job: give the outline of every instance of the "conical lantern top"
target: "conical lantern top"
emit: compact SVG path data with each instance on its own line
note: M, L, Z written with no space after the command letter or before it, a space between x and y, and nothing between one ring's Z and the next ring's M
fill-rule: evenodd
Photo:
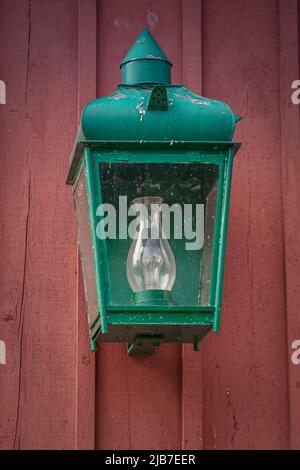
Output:
M157 83L166 84L171 84L171 63L147 28L145 28L141 33L121 63L122 79L122 83L129 85Z

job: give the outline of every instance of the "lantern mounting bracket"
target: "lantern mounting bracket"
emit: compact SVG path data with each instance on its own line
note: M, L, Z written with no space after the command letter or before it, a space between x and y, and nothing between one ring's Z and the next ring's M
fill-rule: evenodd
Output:
M127 343L127 354L131 356L132 355L149 355L154 353L163 341L163 335L137 335L132 343Z

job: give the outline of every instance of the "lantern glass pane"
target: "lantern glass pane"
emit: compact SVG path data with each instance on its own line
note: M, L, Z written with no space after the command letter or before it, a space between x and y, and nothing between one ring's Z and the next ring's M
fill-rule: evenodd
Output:
M150 200L156 198L163 201L162 216L162 229L175 258L176 268L176 277L172 289L172 297L176 305L210 306L210 296L213 244L218 186L219 166L215 164L199 163L109 163L101 162L99 166L102 204L110 204L97 211L97 234L104 242L108 265L109 304L123 306L130 305L133 301L133 293L128 282L126 266L127 259L132 243L129 229L131 223L135 223L139 214L128 214L128 209L133 206L132 201ZM159 255L153 265L153 270L157 268ZM153 253L155 244L148 251Z
M81 263L83 274L85 294L85 297L87 308L88 321L91 325L98 316L98 309L97 292L95 278L95 273L93 252L91 236L91 232L89 218L89 210L87 197L85 173L83 169L77 183L76 189L74 193L74 200L76 215L78 236L78 240L80 249Z

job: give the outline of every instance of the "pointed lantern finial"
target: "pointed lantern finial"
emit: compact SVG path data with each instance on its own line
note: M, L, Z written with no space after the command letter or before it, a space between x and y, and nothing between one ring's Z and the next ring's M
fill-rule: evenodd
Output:
M171 69L172 65L164 53L147 28L145 28L139 36L124 59L121 64L122 79L122 83L128 85L156 83L167 84L171 84Z

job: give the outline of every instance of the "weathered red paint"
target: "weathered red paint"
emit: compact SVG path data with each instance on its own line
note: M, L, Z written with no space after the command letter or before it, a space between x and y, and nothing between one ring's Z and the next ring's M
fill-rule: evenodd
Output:
M290 95L290 86L294 76L300 77L299 30L299 3L290 0L284 4L280 4L280 99L281 133L282 180L283 198L284 236L285 255L284 259L285 265L285 288L286 310L287 348L289 356L291 352L291 346L295 339L299 339L300 323L300 294L299 231L299 218L295 213L295 208L299 207L300 195L300 190L298 178L300 174L300 160L299 156L300 142L300 119L299 106L291 106ZM289 428L290 444L292 448L300 449L300 417L299 394L300 382L299 369L289 361L288 379L289 395Z
M204 346L204 378L206 399L204 405L204 445L209 448L286 448L288 444L288 397L287 378L288 358L286 352L284 253L281 172L280 127L278 11L276 3L271 0L259 2L229 2L228 8L224 9L220 0L206 2L204 10L204 93L213 96L221 94L224 100L230 102L235 110L246 118L239 123L236 138L244 142L241 151L235 161L225 273L221 334L211 336ZM226 27L230 24L230 34L226 34Z
M300 305L299 192L299 106L290 104L291 82L299 78L299 2L295 0L227 0L179 0L122 2L118 0L0 0L0 78L7 84L7 105L0 105L1 169L0 203L2 227L1 234L0 338L7 344L7 365L0 365L0 448L155 449L221 449L300 448L300 366L291 365L291 341L300 338L299 309ZM150 357L126 357L123 345L102 345L96 356L89 352L82 284L78 267L75 226L70 195L64 184L69 152L75 135L80 110L86 101L114 90L120 79L118 65L144 25L149 27L173 63L173 82L183 83L196 92L228 102L235 112L246 118L238 124L237 138L244 142L235 162L225 273L221 333L208 335L200 353L194 353L189 346L163 345L158 354Z
M1 287L0 334L7 344L7 366L1 366L1 414L0 446L4 448L73 448L74 439L76 347L75 323L76 291L76 242L71 201L63 180L76 124L76 86L73 79L77 77L77 12L72 1L53 2L54 1L0 1L1 32L0 51L2 76L7 85L7 104L1 107L1 224Z
M77 369L76 378L76 388L75 449L84 450L93 449L95 446L95 404L96 397L95 380L95 371L96 355L90 350L90 346L87 340L88 334L88 325L86 319L84 292L79 250L78 246L77 255L77 296L76 317L77 321L76 330L76 346L77 350L76 365ZM78 82L77 86L78 92L78 113L77 111L78 123L80 120L81 112L85 104L96 97L97 57L97 43L96 39L97 29L97 0L79 0L78 5ZM88 48L85 46L89 44Z

